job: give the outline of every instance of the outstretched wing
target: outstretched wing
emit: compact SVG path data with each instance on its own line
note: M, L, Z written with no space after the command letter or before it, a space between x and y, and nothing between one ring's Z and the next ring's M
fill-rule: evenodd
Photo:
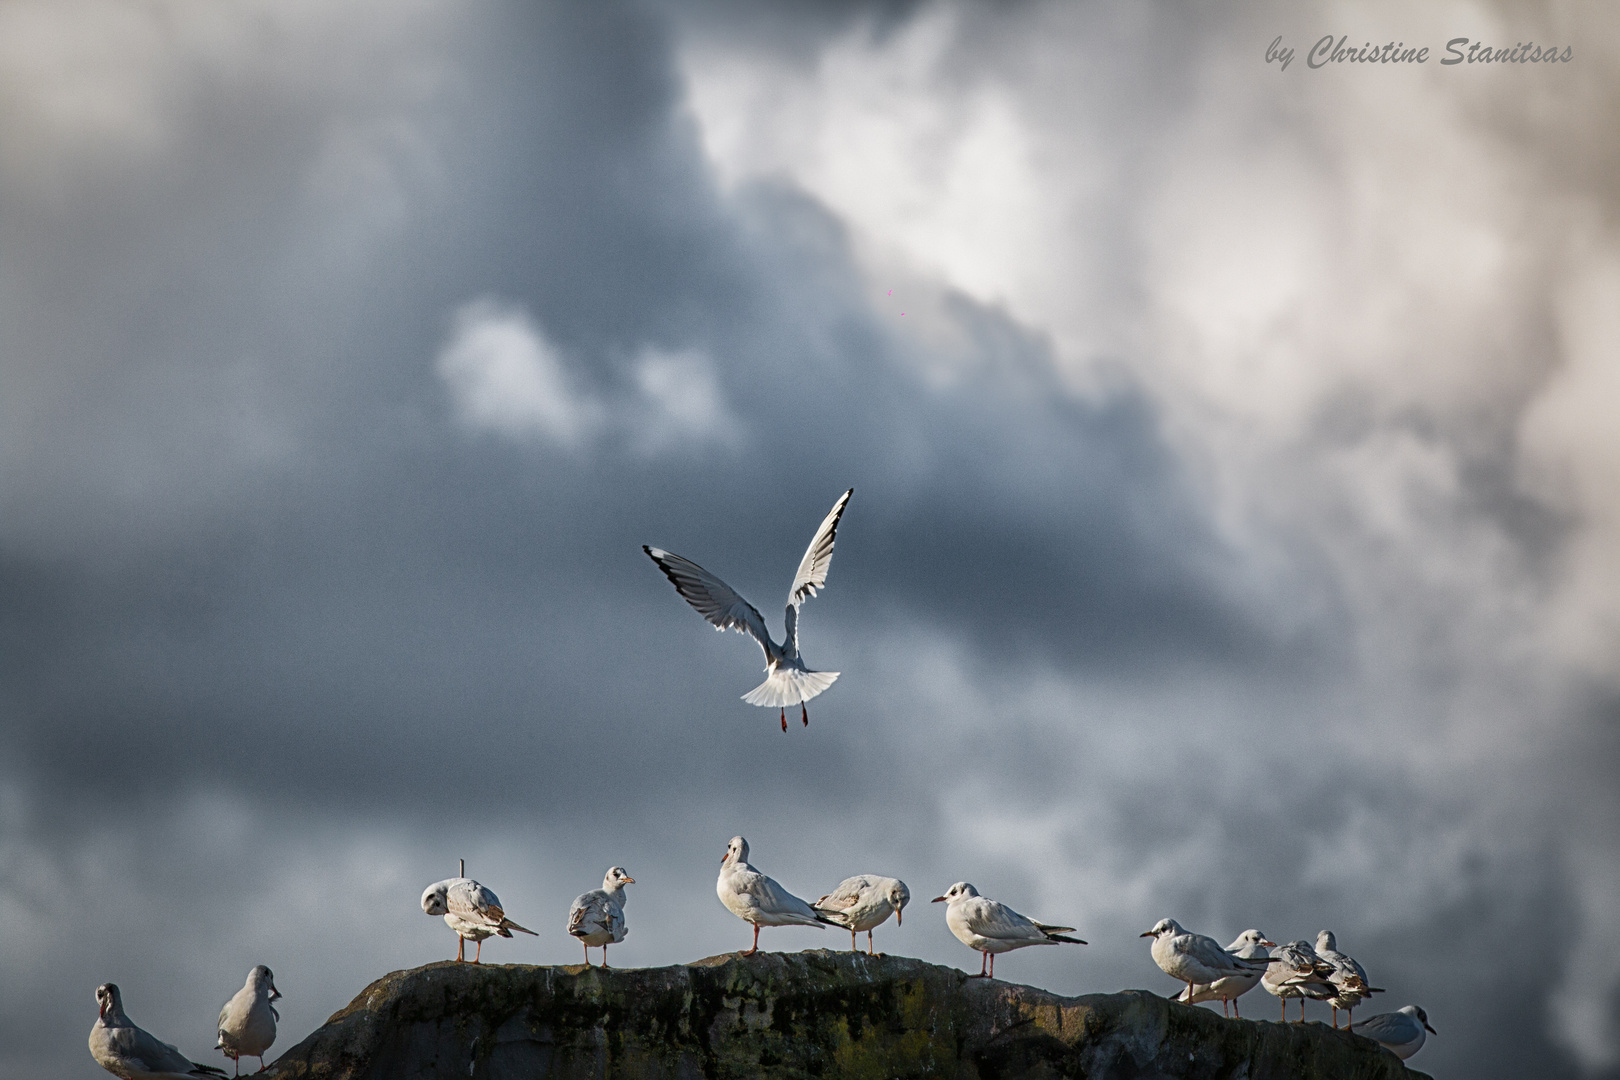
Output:
M789 607L797 607L806 599L816 595L818 590L824 587L834 546L837 528L843 512L853 492L852 487L839 498L816 532L801 562L791 587L788 602Z
M727 584L692 561L664 550L644 545L643 549L665 574L681 596L718 630L732 629L753 637L770 657L771 641L760 613Z

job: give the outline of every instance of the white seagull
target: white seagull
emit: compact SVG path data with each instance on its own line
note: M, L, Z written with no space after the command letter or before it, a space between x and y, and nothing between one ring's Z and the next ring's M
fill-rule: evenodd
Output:
M191 1061L174 1046L161 1041L133 1023L124 1012L119 988L114 983L104 983L95 990L100 1013L87 1042L95 1061L104 1069L123 1080L192 1080L205 1077L225 1077L223 1070Z
M583 893L575 899L570 909L567 927L568 932L581 941L585 951L585 964L589 966L589 948L600 946L603 951L603 968L607 968L607 945L624 941L628 933L624 907L627 898L623 887L636 881L621 867L615 866L606 871L601 888Z
M732 629L755 638L765 654L767 679L741 699L760 707L779 707L783 733L787 730L785 707L800 703L803 724L809 724L805 703L831 686L841 673L809 670L800 656L798 641L798 611L804 600L815 595L825 584L839 520L852 494L852 487L839 498L816 532L800 564L789 592L785 616L785 638L780 646L773 641L758 610L722 580L691 561L662 549L644 545L644 549L682 595L716 630Z
M1334 968L1316 954L1309 944L1302 940L1296 940L1279 947L1271 958L1273 962L1267 969L1261 980L1262 987L1280 999L1282 1020L1286 1022L1286 1001L1291 998L1299 998L1301 1023L1304 1017L1303 999L1325 1001L1335 996L1337 989L1328 978Z
M827 923L807 902L788 892L773 879L757 871L747 863L749 845L743 836L735 836L730 841L723 857L716 890L721 903L736 916L752 924L754 931L752 947L741 955L752 955L757 952L759 932L762 926L802 925L821 927Z
M960 941L983 954L979 976L993 978L993 955L1028 946L1061 943L1088 944L1084 940L1063 936L1076 928L1043 924L1027 918L1004 904L981 896L972 884L960 881L931 902L947 902L946 917L948 927Z
M910 898L909 888L900 879L868 875L856 875L841 882L834 891L818 899L812 907L831 922L850 930L852 938L852 951L858 951L856 936L858 932L868 932L869 942L868 954L873 954L872 930L893 914L898 924L902 923L902 910Z
M1420 1007L1408 1005L1392 1013L1375 1015L1359 1023L1351 1024L1350 1030L1379 1042L1403 1061L1411 1057L1424 1045L1426 1034L1437 1034L1428 1023L1425 1011Z
M1224 976L1210 983L1199 984L1182 991L1174 1000L1191 1004L1220 999L1223 1004L1223 1016L1227 1013L1228 1004L1233 1014L1237 1013L1237 999L1258 985L1264 973L1260 968L1242 974ZM1256 960L1269 960L1268 947L1274 947L1275 943L1266 939L1258 929L1248 929L1226 948L1227 952L1241 959Z
M422 895L421 904L424 912L431 916L441 916L458 937L457 962L464 961L464 941L470 939L478 943L474 963L480 963L482 939L496 935L511 939L513 930L536 936L535 932L517 924L505 916L502 905L494 892L473 879L460 877L441 881L429 886Z
M263 1054L274 1043L279 1015L271 1003L282 996L274 984L272 971L266 965L256 965L248 974L244 987L225 1003L218 1020L218 1040L216 1047L235 1062L238 1076L241 1056L259 1057L261 1073L265 1067Z
M1337 950L1334 936L1330 931L1324 930L1318 933L1315 950L1318 956L1333 968L1328 977L1338 991L1336 995L1327 999L1333 1010L1333 1027L1337 1030L1337 1010L1342 1009L1347 1010L1347 1023L1353 1023L1353 1008L1363 1000L1375 993L1385 992L1380 988L1372 987L1364 969L1355 959Z
M1211 984L1228 977L1264 974L1269 958L1244 958L1222 948L1214 938L1186 931L1174 919L1164 918L1139 937L1152 937L1151 956L1164 973L1188 984L1187 997L1195 997L1197 984Z

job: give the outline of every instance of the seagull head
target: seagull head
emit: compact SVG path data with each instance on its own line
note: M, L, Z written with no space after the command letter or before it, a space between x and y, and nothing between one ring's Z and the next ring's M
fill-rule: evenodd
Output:
M263 964L255 966L248 974L248 985L253 987L257 990L267 990L271 1001L279 999L281 996L274 984L272 970Z
M733 837L728 844L726 852L722 858L722 864L746 862L749 852L749 845L745 838L739 835Z
M909 890L903 881L894 878L887 894L888 900L895 914L897 925L903 924L902 911L905 905L909 902L910 896Z
M424 912L431 916L442 916L448 912L448 906L447 899L450 881L446 880L429 886L424 892L421 899L421 906Z
M96 997L98 1004L98 1018L105 1020L110 1011L115 1017L122 1013L121 993L117 985L109 982L98 986L96 990Z
M1275 947L1276 943L1266 938L1260 930L1251 928L1243 932L1238 939L1242 945L1249 945L1271 947Z
M1432 1034L1439 1034L1428 1024L1426 1013L1421 1007L1415 1006L1406 1006L1399 1011L1415 1017L1422 1025L1425 1030Z
M1317 936L1315 947L1317 951L1337 951L1335 936L1331 931L1325 930L1320 930Z
M950 902L980 896L972 884L964 882L955 883L941 896L934 898L932 902Z
M617 866L609 868L605 876L603 886L605 890L611 890L636 881L624 868Z
M1174 919L1163 918L1156 923L1150 930L1142 933L1139 937L1150 937L1157 938L1166 934L1175 935L1185 932Z

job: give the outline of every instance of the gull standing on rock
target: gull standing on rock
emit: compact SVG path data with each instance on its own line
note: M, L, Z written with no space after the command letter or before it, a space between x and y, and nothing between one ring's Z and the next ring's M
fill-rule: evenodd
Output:
M503 907L495 893L471 878L459 877L441 881L429 886L421 896L422 911L431 916L441 916L458 937L457 962L464 962L464 941L470 939L478 943L474 963L480 963L482 939L496 935L511 939L513 930L538 937L535 932L517 924L505 916Z
M1243 974L1224 976L1211 983L1199 984L1181 992L1174 1000L1191 1004L1220 999L1223 1003L1223 1015L1227 1015L1228 1004L1233 1015L1237 1015L1237 998L1251 990L1259 983L1264 973L1262 969L1256 968ZM1275 943L1268 940L1258 929L1250 929L1243 932L1225 951L1240 959L1269 961L1268 947L1274 947Z
M133 1023L124 1012L119 988L114 983L104 983L95 990L100 1013L87 1042L95 1061L107 1071L124 1080L159 1080L213 1077L225 1077L223 1070L191 1061L174 1046L161 1041Z
M1347 1010L1347 1026L1353 1024L1353 1007L1375 993L1383 992L1382 988L1372 987L1362 966L1351 957L1337 950L1334 936L1330 931L1324 930L1318 934L1315 950L1318 956L1334 968L1328 977L1338 991L1336 995L1326 1000L1333 1008L1333 1027L1337 1030L1337 1010L1342 1009Z
M858 875L845 879L834 891L815 901L814 909L831 922L850 930L852 938L852 951L858 951L857 932L867 932L869 939L868 955L873 954L872 930L893 914L899 926L902 922L902 910L910 898L909 888L900 879L868 875Z
M1438 1034L1428 1024L1425 1011L1420 1007L1408 1005L1392 1013L1376 1015L1351 1026L1349 1030L1379 1042L1403 1061L1411 1057L1424 1045L1426 1034Z
M603 951L602 968L607 968L607 945L624 941L628 933L624 907L627 898L623 887L636 881L621 867L615 866L606 871L601 888L583 893L575 899L570 909L567 927L568 932L581 941L585 949L585 964L589 966L589 948L600 946Z
M1281 1019L1286 1023L1286 1001L1292 998L1300 999L1300 1021L1304 1019L1304 998L1326 1002L1338 992L1329 978L1333 967L1318 956L1307 942L1296 940L1279 947L1261 981L1263 988L1281 1000Z
M1224 978L1263 974L1270 960L1266 957L1251 959L1238 956L1222 948L1215 939L1186 931L1174 919L1164 918L1139 937L1152 937L1151 955L1157 965L1166 973L1188 985L1186 993L1189 999L1195 997L1197 984L1212 984Z
M263 1056L275 1039L279 1015L271 1003L282 996L274 984L272 970L264 965L258 965L249 971L244 987L225 1003L218 1020L218 1040L216 1047L236 1063L236 1075L240 1075L240 1056L253 1056L259 1059L261 1073L265 1067Z
M741 955L753 955L757 952L759 932L762 926L803 925L821 927L828 924L807 902L788 892L773 879L757 871L747 863L749 848L746 839L739 835L732 838L723 857L716 890L721 903L736 916L752 924L754 930L752 947Z
M980 896L973 884L958 882L933 902L947 902L946 917L948 927L960 941L983 954L979 976L993 978L994 955L1027 946L1062 943L1087 944L1084 940L1065 936L1076 928L1043 924L1027 918L1003 903Z
M643 545L644 549L680 593L716 630L732 629L753 637L765 653L767 679L741 698L758 707L779 707L783 733L787 731L785 707L800 703L803 725L809 724L805 703L831 686L841 673L809 670L799 655L797 625L800 605L824 587L839 521L854 489L849 489L839 498L818 529L802 559L789 592L785 616L785 638L780 646L773 641L758 610L719 578L689 560L659 548Z

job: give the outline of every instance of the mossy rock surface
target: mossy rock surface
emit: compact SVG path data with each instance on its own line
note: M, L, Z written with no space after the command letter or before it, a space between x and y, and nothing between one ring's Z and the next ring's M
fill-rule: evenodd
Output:
M1102 1080L1389 1080L1422 1077L1370 1040L1322 1025L1229 1020L1205 1008L1179 1005L1143 990L1065 998L1035 988L967 977L964 972L911 959L814 950L793 954L722 955L678 967L631 969L439 963L382 977L261 1075L278 1080L539 1080L673 1080L818 1077L857 1080L928 1077L968 1080L1062 1077Z

